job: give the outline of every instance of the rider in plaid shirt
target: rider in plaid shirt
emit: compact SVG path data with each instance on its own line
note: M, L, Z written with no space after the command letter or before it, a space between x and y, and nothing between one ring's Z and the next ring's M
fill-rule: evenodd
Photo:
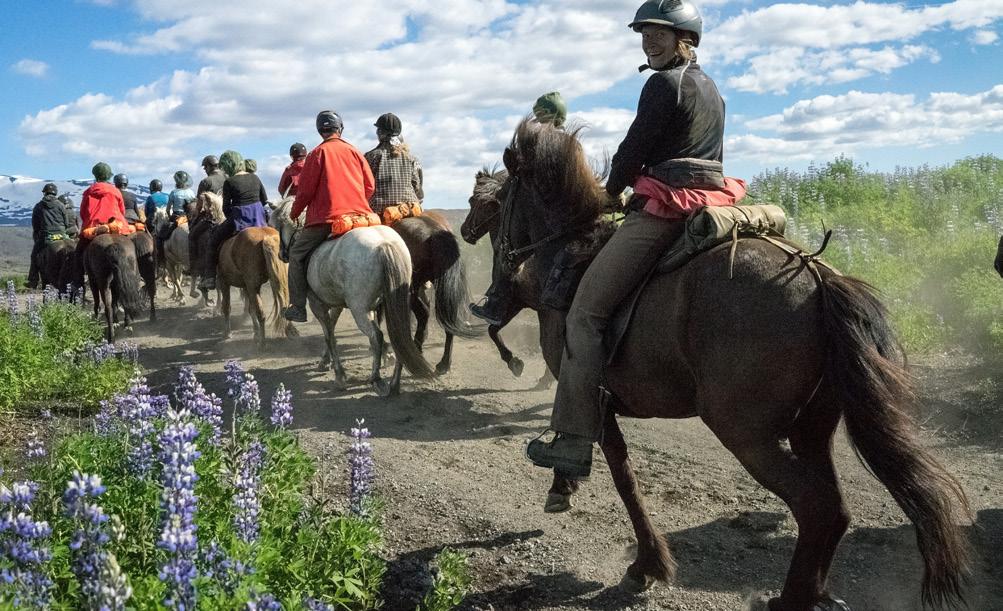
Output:
M397 116L391 113L386 113L378 118L375 124L379 141L378 146L364 155L375 178L376 189L369 202L372 209L379 216L386 207L407 203L421 203L423 199L423 172L419 161L409 151L407 145L400 139L401 121Z

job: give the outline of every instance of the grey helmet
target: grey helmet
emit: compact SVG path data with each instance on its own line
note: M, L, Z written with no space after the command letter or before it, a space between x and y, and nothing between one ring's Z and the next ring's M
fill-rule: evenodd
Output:
M126 174L120 173L114 176L113 180L116 187L120 189L127 187L129 183L129 180Z
M627 26L637 31L645 24L654 24L667 26L694 34L693 46L698 47L702 33L703 21L697 6L690 0L646 0L637 11L633 21Z
M55 196L58 194L58 190L57 186L53 183L46 183L44 186L42 191L43 195L50 195Z
M191 184L191 180L189 175L186 171L178 170L173 176L175 183L176 188L181 189L188 188Z

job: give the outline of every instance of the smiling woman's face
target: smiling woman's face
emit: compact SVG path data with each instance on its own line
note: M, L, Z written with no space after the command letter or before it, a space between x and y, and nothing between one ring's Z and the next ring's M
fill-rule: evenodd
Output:
M645 24L641 30L642 38L642 48L648 60L648 64L654 69L662 69L674 59L677 45L677 38L673 29L669 27L655 24Z

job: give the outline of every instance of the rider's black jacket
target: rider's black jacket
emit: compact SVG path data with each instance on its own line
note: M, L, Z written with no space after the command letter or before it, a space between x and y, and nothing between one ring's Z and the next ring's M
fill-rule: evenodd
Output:
M74 222L63 203L53 195L47 195L33 207L32 220L33 238L36 243L44 240L47 236L59 234L69 235L74 232Z
M139 202L134 192L122 189L120 189L124 201L125 211L125 219L131 222L138 221L141 219Z
M671 159L692 158L722 162L725 106L714 82L702 70L698 64L684 62L671 68L657 72L650 77L643 88L639 100L637 114L626 136L613 157L606 187L608 193L616 197L628 186L632 186L645 167L651 167Z

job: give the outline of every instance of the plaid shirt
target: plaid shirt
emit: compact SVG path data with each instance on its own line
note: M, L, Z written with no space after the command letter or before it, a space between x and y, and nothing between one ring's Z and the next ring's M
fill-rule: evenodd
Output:
M369 203L375 213L380 214L386 207L405 203L421 203L423 199L423 173L419 161L410 154L394 156L391 153L391 144L382 143L374 149L366 153L365 157L374 175L376 187Z

